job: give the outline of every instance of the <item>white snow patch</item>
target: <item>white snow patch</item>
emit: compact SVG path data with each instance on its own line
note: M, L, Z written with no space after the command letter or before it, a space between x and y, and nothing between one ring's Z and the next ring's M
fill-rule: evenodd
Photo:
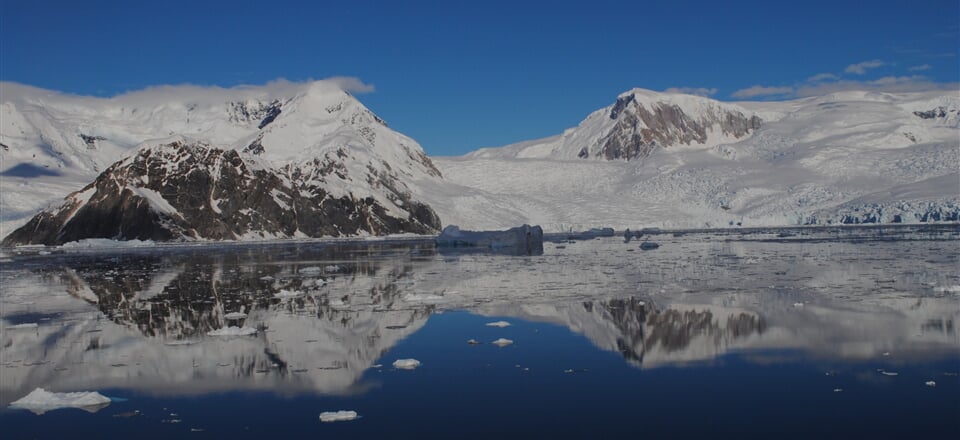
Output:
M410 370L417 368L421 365L421 362L415 359L410 358L406 359L399 359L393 362L393 367L397 369Z
M48 411L64 408L76 408L83 409L89 412L95 412L110 403L110 399L97 392L69 392L65 393L49 392L42 388L37 388L25 397L11 403L10 406L16 408L27 409L38 414L42 414Z

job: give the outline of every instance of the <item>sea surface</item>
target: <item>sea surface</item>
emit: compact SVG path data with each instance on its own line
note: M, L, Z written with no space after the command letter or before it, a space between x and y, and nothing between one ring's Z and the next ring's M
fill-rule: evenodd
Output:
M699 231L650 231L641 238L551 236L540 256L439 249L429 240L337 241L98 248L19 248L0 251L0 438L40 438L960 438L960 225L853 228L814 228ZM74 409L16 403L39 388L55 393L98 392L109 401ZM355 411L353 420L321 422L321 412Z

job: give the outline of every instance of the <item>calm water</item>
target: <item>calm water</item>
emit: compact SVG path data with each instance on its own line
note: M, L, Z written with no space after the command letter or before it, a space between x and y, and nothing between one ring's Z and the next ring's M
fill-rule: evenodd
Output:
M265 437L394 438L582 438L639 437L956 438L960 433L960 340L956 327L960 314L960 227L668 233L647 237L662 246L650 251L620 237L546 243L543 256L439 253L429 242L303 243L83 251L26 249L1 255L0 432L3 438L171 438L261 438ZM40 414L9 406L38 387L57 392L98 391L114 400L99 408L53 410ZM320 412L353 409L360 419L321 424ZM231 325L258 329L253 336L211 336L206 333ZM415 370L395 369L391 363L409 357L422 362ZM247 317L231 321L226 314L243 311ZM514 342L503 347L491 343L501 337Z

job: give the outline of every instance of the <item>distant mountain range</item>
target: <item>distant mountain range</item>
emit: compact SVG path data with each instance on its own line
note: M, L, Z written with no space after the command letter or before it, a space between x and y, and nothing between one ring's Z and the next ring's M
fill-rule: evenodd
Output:
M0 224L6 245L32 243L55 244L86 238L205 240L437 233L446 223L472 229L504 228L531 222L552 232L601 226L621 229L652 226L685 228L807 224L960 221L960 97L954 92L902 94L847 92L791 101L725 103L702 97L634 89L619 95L614 103L587 116L580 125L554 137L477 151L458 158L429 158L414 140L394 131L356 99L328 81L299 84L278 82L264 86L231 88L160 87L107 99L66 95L12 83L0 83Z

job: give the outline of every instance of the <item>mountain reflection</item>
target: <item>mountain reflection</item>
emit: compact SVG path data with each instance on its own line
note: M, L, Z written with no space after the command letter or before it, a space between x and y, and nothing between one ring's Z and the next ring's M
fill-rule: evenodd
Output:
M438 254L430 242L262 245L227 248L52 256L41 260L25 259L4 267L0 383L0 406L41 387L63 390L129 388L157 393L184 394L237 390L267 390L279 393L355 394L376 385L362 378L388 351L423 327L434 312L461 308L477 314L561 325L589 339L597 348L621 354L626 362L642 369L707 361L735 351L798 350L808 356L834 360L865 359L892 350L920 356L954 355L960 346L955 324L960 314L957 293L938 287L956 285L955 254L933 254L927 259L891 259L891 246L910 256L943 244L938 240L838 246L825 251L821 244L797 245L695 241L683 236L644 256L616 239L549 245L542 256L523 257L483 254ZM207 333L231 326L257 329L255 336L217 337Z

